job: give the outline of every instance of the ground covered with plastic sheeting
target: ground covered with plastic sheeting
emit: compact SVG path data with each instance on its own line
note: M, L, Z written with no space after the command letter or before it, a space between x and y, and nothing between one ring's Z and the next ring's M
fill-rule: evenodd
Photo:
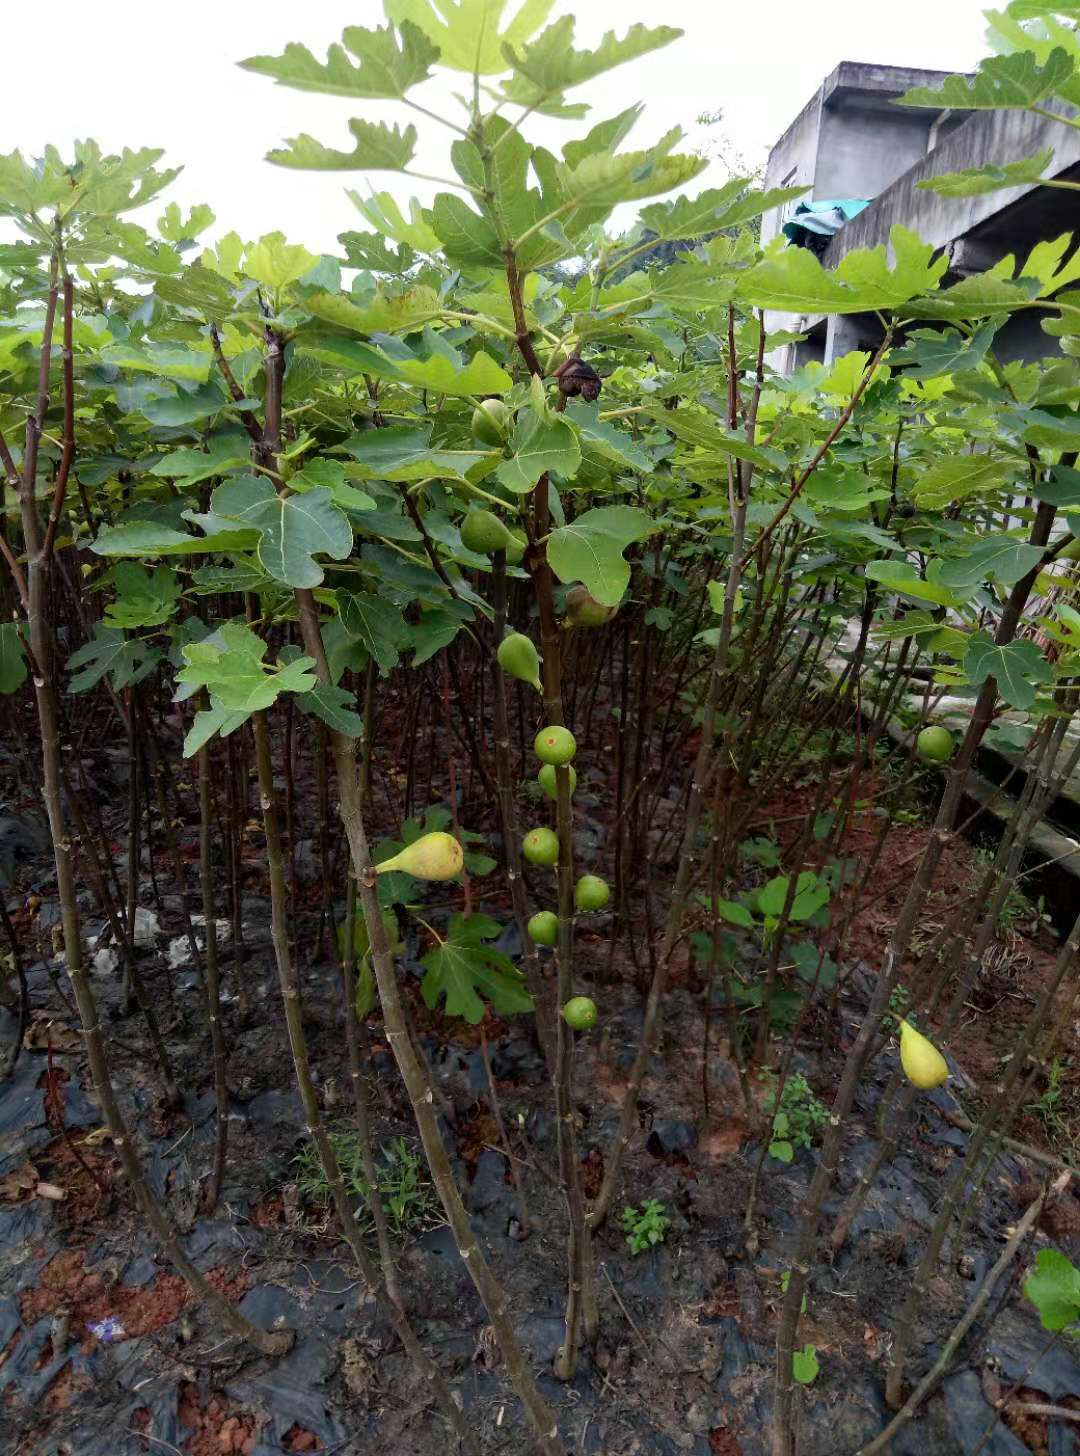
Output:
M194 1264L259 1327L296 1330L296 1345L278 1360L254 1355L203 1314L134 1214L72 1027L45 962L28 966L31 1018L15 1068L0 1086L0 1428L18 1456L122 1456L171 1448L195 1456L225 1452L430 1453L446 1451L447 1429L333 1230L327 1201L305 1174L306 1121L293 1082L257 895L247 896L248 980L254 1011L245 1025L231 1021L229 1164L214 1216L199 1213L214 1142L214 1102L197 1027L197 989L192 971L170 964L170 908L141 951L150 985L177 977L169 1024L184 1101L168 1110L155 1084L140 1020L122 1014L119 977L99 974L95 983L118 1048L113 1069L153 1185L169 1206ZM568 1387L547 1373L564 1334L558 1284L565 1215L550 1167L556 1154L543 1057L527 1023L487 1018L483 1048L476 1028L435 1021L415 997L416 1022L443 1102L442 1120L477 1235L508 1288L518 1332L571 1450L615 1456L768 1456L773 1337L787 1248L814 1163L811 1149L764 1159L739 1106L739 1076L724 1035L721 992L708 1007L685 973L646 1079L619 1207L657 1199L669 1220L662 1243L634 1255L615 1216L597 1238L603 1338ZM803 1396L801 1442L807 1456L856 1451L886 1424L882 1376L893 1316L946 1181L968 1141L957 1096L945 1087L921 1096L909 1135L874 1183L844 1246L812 1282L801 1337L815 1349L820 1372ZM1001 1280L944 1381L891 1449L965 1456L986 1433L989 1453L1070 1453L1080 1410L1080 1362L1068 1341L1047 1342L1014 1270ZM445 1368L487 1451L523 1450L529 1442L478 1299L429 1187L418 1187L394 1246L417 1331ZM1003 1236L1035 1196L1043 1170L1025 1155L999 1151L960 1249L950 1249L919 1318L925 1369L999 1253ZM587 1192L595 1192L642 1017L625 988L606 986L604 1029L581 1043L576 1098ZM304 1005L322 1105L332 1130L348 1137L347 1064L334 1028L339 992L337 965L322 961L305 980ZM416 1137L398 1079L373 1022L372 1098L388 1166ZM859 1098L843 1157L836 1210L874 1158L877 1101L897 1059L886 1051ZM1034 1243L1078 1252L1080 1201L1068 1192L1044 1208ZM820 1043L819 1023L802 1036L795 1065L810 1087L827 1085L843 1047ZM527 1230L489 1100L486 1049L522 1182ZM840 1023L851 1034L867 977L856 967L846 983ZM757 1164L762 1166L753 1239L743 1218ZM703 1116L703 1059L708 1034L710 1106L724 1111ZM407 943L405 976L415 990L419 968ZM10 1045L17 1019L5 1012L0 1037ZM1018 1381L1019 1389L997 1416L993 1404ZM515 955L516 931L507 927L500 943Z

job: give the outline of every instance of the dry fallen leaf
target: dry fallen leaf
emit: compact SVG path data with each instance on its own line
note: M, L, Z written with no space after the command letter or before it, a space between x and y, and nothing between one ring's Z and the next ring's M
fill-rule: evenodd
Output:
M34 1190L38 1182L39 1175L32 1163L28 1162L0 1177L0 1202L16 1202L21 1201Z
M24 1049L32 1051L47 1051L50 1045L55 1052L68 1053L81 1051L83 1045L81 1035L71 1027L54 1019L45 1017L34 1019L25 1034L23 1043Z

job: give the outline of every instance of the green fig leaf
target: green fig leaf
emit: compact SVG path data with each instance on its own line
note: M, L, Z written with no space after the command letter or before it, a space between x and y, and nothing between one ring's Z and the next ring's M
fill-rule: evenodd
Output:
M606 606L618 606L629 583L630 567L623 554L628 545L651 536L657 528L655 522L643 511L628 506L609 506L586 511L570 524L554 530L548 540L548 560L559 579L565 583L582 581L596 601Z
M522 975L508 958L486 943L500 935L502 927L487 915L452 916L446 940L422 958L426 973L421 984L421 993L426 1005L433 1010L441 997L445 997L447 1014L462 1017L474 1026L483 1019L486 1001L501 1016L532 1010L533 1001L524 985Z
M131 561L121 561L113 570L113 582L118 598L105 609L104 620L108 626L121 628L134 628L158 625L168 620L174 613L181 594L181 588L175 572L168 566L160 566L151 574Z
M327 147L306 133L286 140L286 146L267 153L267 160L277 165L300 170L404 171L413 157L417 140L417 130L411 123L403 130L398 126L369 122L354 118L348 122L356 143L351 153Z
M513 457L497 466L496 475L501 483L516 494L526 494L545 472L554 472L564 477L571 478L580 465L581 453L577 434L568 422L558 416L547 418L530 409L521 410L510 441Z
M1036 1256L1035 1270L1024 1283L1024 1293L1036 1308L1044 1328L1051 1331L1063 1330L1080 1321L1080 1271L1057 1249L1041 1249Z
M67 664L69 671L80 669L69 682L68 692L78 694L89 690L106 677L117 691L136 684L149 675L163 655L156 649L136 638L127 639L121 629L98 623L91 639L69 657Z
M267 477L244 474L227 481L215 489L211 502L212 515L222 520L240 522L261 532L257 557L273 579L294 587L315 587L323 581L323 570L313 557L323 553L335 560L345 560L353 548L353 528L344 514L333 502L333 490L319 486L290 496L279 495Z
M339 96L372 99L402 99L411 87L427 79L432 65L438 58L439 51L416 26L406 21L401 25L400 40L391 25L370 30L357 26L347 27L343 34L344 45L361 63L357 66L351 61L345 48L337 44L330 45L326 62L321 62L303 45L289 42L281 56L256 56L240 62L241 68L273 78L279 84L295 89Z
M386 15L400 27L407 21L419 28L438 50L440 64L469 74L488 75L497 74L508 69L502 47L523 45L540 29L549 14L555 0L526 0L515 6L515 13L504 29L499 29L508 0L386 0Z
M26 680L28 673L25 651L19 625L16 621L0 623L0 694L8 694L16 692Z
M337 605L341 621L347 632L359 642L385 673L397 665L401 653L410 643L410 629L398 607L375 595L338 590Z
M978 632L969 639L963 662L964 671L973 684L981 684L991 677L995 680L1000 696L1012 706L1021 709L1029 709L1036 699L1036 685L1050 683L1053 675L1050 665L1035 643L1025 640L998 646L986 632Z

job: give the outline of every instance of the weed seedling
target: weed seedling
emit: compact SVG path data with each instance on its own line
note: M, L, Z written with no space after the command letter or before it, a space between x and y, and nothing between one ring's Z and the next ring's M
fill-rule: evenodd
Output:
M888 1012L882 1017L882 1031L887 1034L896 1034L900 1021L906 1017L911 1004L911 992L901 983L895 987L890 995Z
M793 1160L796 1148L810 1148L816 1129L827 1120L828 1112L824 1105L816 1098L804 1076L795 1073L785 1082L778 1106L775 1090L768 1095L764 1104L766 1111L773 1112L769 1154L782 1162L789 1163Z
M422 1232L437 1225L441 1220L438 1201L419 1154L403 1137L384 1145L378 1160L378 1176L383 1204L391 1232L398 1238ZM371 1190L364 1175L359 1139L352 1133L331 1133L330 1139L348 1191L363 1203L356 1216L366 1232L374 1227L369 1208ZM329 1201L330 1191L313 1144L307 1144L295 1160L300 1166L297 1185L302 1195L314 1201Z
M663 1243L670 1223L665 1211L665 1205L655 1200L647 1200L638 1211L633 1205L624 1208L621 1220L626 1240L631 1253L636 1256L659 1244Z

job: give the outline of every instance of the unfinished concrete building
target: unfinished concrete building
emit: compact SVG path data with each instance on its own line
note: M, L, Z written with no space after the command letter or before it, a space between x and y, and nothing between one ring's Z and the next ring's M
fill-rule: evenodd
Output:
M1008 253L1023 255L1034 244L1077 229L1076 194L1035 184L964 198L947 198L917 186L920 181L949 172L1028 157L1048 147L1055 149L1051 175L1080 180L1080 132L1024 111L954 112L899 106L895 100L914 86L939 87L947 72L843 62L831 73L771 150L764 185L810 187L805 200L822 208L820 225L804 210L805 232L796 220L797 203L773 210L763 218L762 241L766 243L785 227L815 249L826 267L834 267L849 250L888 244L890 228L898 222L948 255L951 281L992 266ZM876 315L795 318L777 313L767 320L772 328L799 329L806 341L786 346L772 362L785 373L812 359L827 363L855 348L874 348L882 335ZM1029 313L1010 320L997 339L1001 358L1037 358L1055 351L1055 341L1042 331L1037 317Z

